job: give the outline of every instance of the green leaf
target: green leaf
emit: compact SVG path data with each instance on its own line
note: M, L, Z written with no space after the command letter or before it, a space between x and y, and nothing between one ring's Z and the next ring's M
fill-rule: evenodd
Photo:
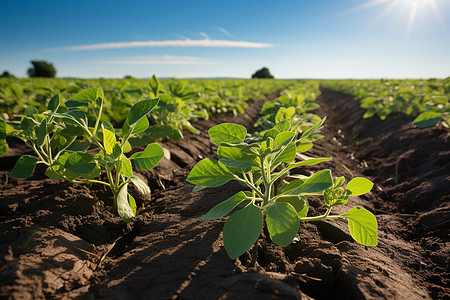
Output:
M230 123L223 123L209 129L208 132L211 139L216 145L220 145L224 143L233 144L238 144L244 141L245 137L246 137L247 131L245 127L241 125Z
M152 193L148 185L139 177L135 175L132 176L130 176L130 179L139 191L141 193L145 195Z
M291 195L310 194L321 194L325 190L333 185L333 181L331 175L331 171L327 169L316 173L312 176L304 183L300 186L289 191L285 194Z
M127 117L127 124L131 126L138 122L140 120L153 110L156 105L158 104L159 100L157 97L156 99L154 99L142 100L134 104L132 108L130 110Z
M89 106L89 102L87 101L78 101L70 100L65 102L66 107L70 109L73 108L84 106Z
M296 210L290 203L284 202L276 202L268 208L267 212L266 221L268 230L272 241L279 245L284 247L290 244L298 232L299 228L300 221Z
M215 187L220 186L226 183L234 178L228 169L220 162L213 159L204 159L197 163L191 171L186 180L191 183L197 185L208 187Z
M37 127L36 128L36 134L37 140L36 145L39 147L43 145L47 134L47 119L43 119L39 126Z
M285 202L290 204L293 206L297 213L299 218L301 218L306 217L308 212L309 206L307 199L303 196L291 195L287 195L289 196L282 196L275 201L280 202Z
M102 128L105 129L109 130L110 131L115 134L116 134L115 130L112 124L105 120L105 121L102 122Z
M368 192L372 189L373 185L373 183L369 180L365 178L361 177L354 177L347 185L347 189L352 193L348 195L351 196L358 196L364 194Z
M272 162L272 166L275 167L280 163L282 162L286 163L290 163L294 161L296 154L296 148L295 144L290 144L278 153L276 154L275 158Z
M73 152L68 156L67 160L64 165L64 167L73 172L79 174L87 174L94 170L95 166L96 168L96 163L94 159L91 155L87 153L77 152Z
M119 165L119 173L125 176L126 177L132 177L133 175L132 165L130 160L123 154L121 154L121 157Z
M28 117L32 118L33 116L34 115L39 114L38 110L34 107L33 106L29 106L25 108L25 115Z
M147 146L143 152L138 152L133 154L129 159L133 159L135 164L138 169L143 170L149 170L155 167L159 162L164 155L164 152L160 145L156 144L157 143L153 143L148 145Z
M442 120L442 114L437 112L422 112L413 122L414 125L420 128L423 128L431 126Z
M12 177L21 178L26 178L32 175L33 172L35 168L38 158L33 156L27 155L22 155L18 160L12 170L10 174Z
M150 80L149 83L150 86L156 98L157 97L159 96L159 83L155 75L153 75Z
M281 132L275 137L274 144L274 148L278 148L279 146L283 146L289 144L292 140L294 138L295 134L294 132L284 131L286 132Z
M309 150L313 147L313 143L311 142L302 142L298 144L297 145L297 153L301 153L305 152Z
M326 117L324 117L324 118L309 129L302 133L301 139L306 138L311 135L321 127L324 123L326 119Z
M116 137L114 133L104 128L102 124L103 130L103 145L107 154L111 154L113 153L113 149L116 143Z
M307 159L303 161L289 165L288 169L291 169L302 166L308 166L315 165L321 162L327 161L331 161L332 159L332 157L328 157L330 158L317 158Z
M347 218L349 230L352 237L359 243L368 246L376 246L378 242L377 239L377 221L375 217L372 213L365 209L360 207L354 207L349 211L339 216Z
M134 198L131 194L128 193L128 201L131 208L135 216L137 210L137 206Z
M91 89L84 90L80 92L73 96L70 100L74 102L77 101L82 101L93 102L102 94L100 93L99 95L99 90L101 90L101 88L89 88ZM69 102L68 100L66 103L67 106L67 102Z
M2 155L8 152L9 148L7 143L6 140L7 139L0 139L0 155Z
M235 259L247 251L258 239L262 230L263 224L263 215L262 210L251 203L244 208L236 212L229 217L225 223L223 231L223 238L225 250L231 259Z
M248 168L254 166L259 166L258 158L256 155L247 153L236 147L219 146L217 150L217 156L220 162L229 167L235 168L242 169Z
M119 215L125 223L128 223L135 215L131 206L130 205L128 198L128 192L127 188L128 184L124 184L117 194L117 210Z
M243 201L247 199L246 195L242 190L226 200L215 206L203 217L203 220L209 220L221 218L229 213L238 205Z
M60 106L61 101L60 98L60 94L56 94L58 95L53 96L50 100L47 107L48 109L49 110L53 112L57 112L57 111Z

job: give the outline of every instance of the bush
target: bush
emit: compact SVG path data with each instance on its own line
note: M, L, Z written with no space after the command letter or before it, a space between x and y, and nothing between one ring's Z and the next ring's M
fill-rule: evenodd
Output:
M255 72L252 76L252 78L266 78L273 79L274 77L270 72L268 68L264 67L263 68Z
M31 61L32 67L28 69L28 73L29 77L41 77L54 78L56 75L56 70L52 63L48 63L47 61Z
M14 78L16 77L12 74L8 72L10 71L4 71L0 76L0 77L9 78Z

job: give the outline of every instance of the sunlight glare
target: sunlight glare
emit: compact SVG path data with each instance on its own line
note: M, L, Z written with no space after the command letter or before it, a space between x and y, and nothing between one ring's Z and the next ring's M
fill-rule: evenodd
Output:
M417 15L421 13L426 6L431 7L432 11L443 28L446 28L444 20L436 3L436 0L371 0L360 5L356 6L349 10L349 12L354 12L362 10L381 5L386 5L382 12L376 16L375 20L373 20L372 24L375 23L385 16L392 12L396 7L400 7L400 9L405 9L409 10L408 20L406 26L406 39L408 39L411 34Z

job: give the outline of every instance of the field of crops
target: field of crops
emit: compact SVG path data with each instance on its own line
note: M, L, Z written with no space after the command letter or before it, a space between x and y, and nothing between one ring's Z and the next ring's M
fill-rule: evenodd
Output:
M449 277L450 229L450 79L410 80L236 80L160 80L153 77L149 80L127 79L0 79L0 296L9 299L294 299L450 299Z

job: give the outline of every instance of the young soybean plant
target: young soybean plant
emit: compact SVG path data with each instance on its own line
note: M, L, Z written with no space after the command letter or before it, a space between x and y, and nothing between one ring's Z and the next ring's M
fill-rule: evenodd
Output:
M205 220L221 218L237 207L241 208L230 216L224 224L223 237L225 249L230 258L235 259L252 247L259 238L265 220L272 241L281 246L288 246L298 233L300 222L342 217L347 219L351 236L358 242L364 245L373 246L377 244L377 222L373 214L363 208L355 207L342 215L330 215L332 208L338 205L346 204L349 196L358 196L370 191L373 185L369 180L359 177L354 178L344 187L345 180L343 176L333 180L330 169L321 170L309 177L290 175L290 170L297 167L317 164L321 162L331 160L331 158L310 158L297 153L306 151L303 145L307 144L308 137L321 127L325 119L299 135L289 130L288 120L276 125L276 129L265 136L263 141L247 144L245 140L247 132L243 126L229 123L224 123L209 129L209 135L212 141L219 146L217 150L217 159L205 159L197 163L186 180L196 185L194 191L207 187L221 186L231 180L235 180L247 186L250 191L241 191L211 209L203 218ZM323 195L328 210L321 216L308 217L308 195ZM295 179L289 182L283 180L289 177ZM304 159L297 161L298 156Z
M63 179L77 184L94 183L106 185L111 189L114 200L113 209L117 211L123 221L128 222L136 213L136 206L135 199L128 192L128 185L132 182L142 194L150 194L150 189L144 181L133 174L131 159L137 168L143 170L149 170L156 166L164 155L162 148L157 143L149 144L144 151L135 153L128 158L124 153L131 151L131 147L128 141L130 137L149 128L149 122L146 116L157 104L159 99L140 100L129 111L122 129L116 129L107 121L101 122L104 99L104 94L101 88L91 88L76 95L71 99L63 104L59 94L55 96L49 101L47 111L39 113L36 108L28 107L19 124L11 125L7 124L6 134L21 138L25 144L33 149L37 156L25 155L21 156L11 171L11 177L25 178L31 176L37 164L41 163L47 166L45 174L53 180L59 180ZM106 172L108 182L97 180L103 170Z

